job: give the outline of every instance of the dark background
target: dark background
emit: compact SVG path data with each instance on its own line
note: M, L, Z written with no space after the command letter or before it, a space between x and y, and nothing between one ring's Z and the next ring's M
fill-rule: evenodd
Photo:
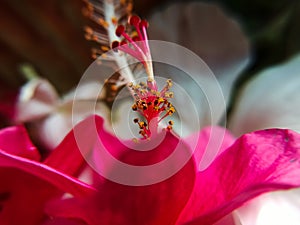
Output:
M26 81L20 70L20 65L27 63L33 66L40 75L47 78L56 86L60 93L64 92L75 86L86 68L92 61L90 54L91 44L84 39L83 27L90 22L81 14L84 3L80 0L0 0L0 82L1 86L0 97L4 97L4 90L16 90ZM265 1L261 0L225 0L214 2L220 5L226 13L238 21L251 42L253 57L252 63L237 83L237 88L244 81L263 68L285 60L300 50L300 1L276 0ZM134 5L134 11L143 17L147 17L155 9L177 1L155 0L135 0ZM212 3L213 1L206 1Z

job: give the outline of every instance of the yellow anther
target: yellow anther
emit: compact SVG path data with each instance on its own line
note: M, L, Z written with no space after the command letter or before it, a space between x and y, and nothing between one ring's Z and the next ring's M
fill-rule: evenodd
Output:
M168 131L169 130L172 130L172 126L168 125L170 126L167 126Z
M171 120L167 123L172 126L173 124L174 126L174 122Z
M132 140L134 143L138 143L139 142L137 138L133 138Z
M143 94L146 94L147 92L147 91L143 89L139 91Z
M118 19L116 17L112 17L111 20L112 23L116 26L118 23Z
M158 99L158 103L161 103L165 101L162 97L159 97Z
M93 41L98 41L98 37L94 35L91 36L91 37Z
M145 136L146 135L145 131L141 130L140 129L139 134L142 134L140 135Z
M135 30L131 32L131 36L133 37L138 36L137 30L136 32Z
M84 36L86 40L90 41L92 38L91 34L85 34Z
M175 112L175 108L173 107L172 107L168 110L168 114L171 115Z
M133 4L132 3L128 3L127 8L126 7L127 12L131 12L133 9Z
M100 25L107 29L109 27L109 23L102 18L98 18L100 19L98 21Z
M140 122L138 123L141 130L142 129L145 127L145 123L144 122Z
M90 35L94 33L92 32L94 32L92 28L88 26L87 26L84 28L86 33Z
M137 111L138 108L136 104L134 104L133 106L132 104L132 109L133 111Z
M105 46L101 46L101 50L104 51L109 51L111 49L109 47Z
M115 91L119 90L118 89L117 85L113 84L114 85L111 85L110 89L115 92Z
M173 86L172 80L170 79L169 79L166 81L169 89L170 88Z
M157 96L157 92L155 90L151 90L151 94L155 95L156 96Z

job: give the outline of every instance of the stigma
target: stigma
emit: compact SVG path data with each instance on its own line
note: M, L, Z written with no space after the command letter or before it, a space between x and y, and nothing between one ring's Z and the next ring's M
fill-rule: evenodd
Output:
M149 44L148 42L147 29L149 25L146 20L141 20L139 16L134 15L129 17L128 22L129 31L126 30L126 26L122 25L118 25L115 32L117 36L123 38L121 41L116 41L112 42L111 48L117 51L121 51L126 53L137 59L138 61L142 63L145 69L149 79L154 79L152 61Z

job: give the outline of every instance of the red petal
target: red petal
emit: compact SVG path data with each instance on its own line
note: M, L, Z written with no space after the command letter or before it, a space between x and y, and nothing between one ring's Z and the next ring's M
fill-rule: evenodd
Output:
M9 153L15 155L34 160L39 161L40 157L39 153L36 148L32 143L24 127L22 126L17 126L13 127L10 127L0 130L0 149Z
M20 157L12 155L0 150L0 164L2 169L6 167L18 169L22 171L37 177L37 178L48 182L54 186L67 193L70 193L74 195L83 196L92 194L96 190L78 180L68 176L50 167L40 163Z
M71 218L79 218L91 225L113 224L118 225L130 224L134 225L147 224L159 225L174 224L183 208L189 199L194 183L196 169L194 165L194 160L190 159L175 175L161 182L149 185L139 186L134 186L124 185L106 180L98 187L99 193L91 198L79 199L70 199L53 203L48 206L48 211L51 216L55 216ZM132 165L138 165L136 176L131 179L138 181L144 179L150 179L157 174L154 169L151 173L143 173L143 166L159 162L170 155L178 145L180 149L178 157L174 160L172 165L169 164L167 168L161 167L160 173L164 173L172 167L176 167L178 162L188 154L190 154L190 149L172 134L168 132L160 145L152 151L144 152L135 151L128 148L118 141L103 129L100 129L100 138L105 142L97 147L107 147L107 151L115 156L120 160ZM117 164L110 164L109 168L111 173L127 177L126 171L121 171ZM101 155L94 154L100 157L94 158L101 167L106 159Z
M45 202L54 197L59 196L64 193L70 193L76 196L83 196L90 195L96 191L89 186L75 179L61 173L49 167L37 162L20 157L12 155L0 150L0 176L1 182L0 191L0 195L5 196L0 201L1 206L0 219L0 224L12 224L35 225L39 225L45 215L43 211Z
M208 169L198 174L196 188L194 194L181 217L181 221L191 220L198 215L198 218L187 224L191 225L195 224L212 224L224 216L250 199L255 197L264 192L280 189L285 189L300 186L300 165L299 161L300 157L300 134L287 130L274 129L272 130L265 130L247 134L238 139L233 146L232 146L217 158Z
M98 116L90 116L90 117L81 122L75 126L73 130L71 130L61 143L49 156L44 163L49 166L58 170L66 174L76 176L80 171L85 163L85 158L83 157L89 154L94 146L97 137L97 133L92 131L101 127L103 122L102 118Z
M85 225L87 224L83 222L78 220L73 220L61 218L52 218L43 223L43 225Z
M5 193L7 198L0 200L0 224L7 225L16 225L20 224L25 225L38 225L42 220L44 216L43 209L44 202L58 193L56 189L51 185L48 184L41 180L36 178L25 172L12 168L0 168L0 177L1 181L0 192L3 196Z

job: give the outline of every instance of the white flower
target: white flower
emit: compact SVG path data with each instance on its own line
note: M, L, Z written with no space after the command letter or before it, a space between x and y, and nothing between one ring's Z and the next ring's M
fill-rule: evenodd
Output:
M73 125L90 115L90 111L87 109L86 105L90 104L89 99L98 95L99 90L91 83L84 85L82 85L80 89L76 89L76 95L77 99L75 99L77 105L80 105L80 110L73 112L72 107L75 93L75 89L65 95L61 99L55 89L46 79L36 78L30 80L27 84L22 87L16 107L15 121L18 123L28 123L29 130L38 143L49 150L54 149L62 140L68 132L72 129ZM95 113L107 118L108 118L109 112L107 107L103 102L98 102L95 106Z

